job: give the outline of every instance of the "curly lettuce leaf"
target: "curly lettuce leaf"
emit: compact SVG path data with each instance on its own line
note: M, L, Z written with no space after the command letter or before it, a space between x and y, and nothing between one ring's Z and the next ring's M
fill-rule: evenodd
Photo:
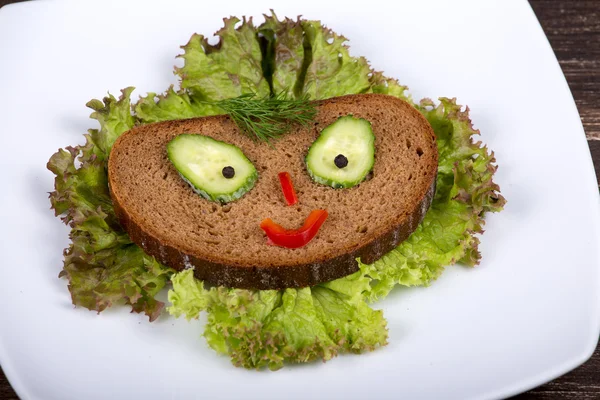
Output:
M281 368L285 362L307 362L317 359L327 361L341 352L351 352L358 353L371 350L386 344L387 336L386 324L381 311L372 310L364 300L363 291L370 291L369 280L359 273L335 281L310 288L260 291L220 287L204 288L203 283L195 279L190 269L176 274L172 277L173 289L169 291L170 313L176 316L184 315L188 319L197 318L201 311L208 311L208 321L204 334L210 346L220 353L229 355L234 365L256 369L267 367L273 370Z
M223 110L216 106L211 104L199 102L189 96L186 92L182 91L176 92L172 86L163 94L149 93L135 104L134 109L137 119L142 123L151 123L163 121L208 116L213 115L222 114Z
M269 53L269 58L272 58L272 70L271 74L272 88L273 92L277 94L283 94L289 98L295 97L302 88L303 68L305 55L304 46L304 38L302 26L299 20L294 21L288 18L280 21L273 11L271 16L265 15L265 21L259 28L259 33L265 38L272 50Z
M370 69L367 60L363 57L353 57L349 55L348 47L344 44L348 39L326 28L318 21L301 21L306 40L305 48L308 53L308 64L301 94L307 94L313 99L323 99L348 94L365 93L370 87L369 77Z
M263 75L262 66L262 55L257 36L257 31L252 22L244 18L239 28L234 27L240 21L237 17L224 18L224 27L215 33L221 39L217 45L210 45L204 35L194 34L186 45L182 47L185 53L179 56L184 59L184 66L176 69L176 73L181 79L181 88L189 91L192 96L200 100L214 101L234 97L247 93L254 93L260 97L268 96L270 92L269 84Z
M271 92L322 99L340 95L360 93L383 93L412 101L398 81L371 70L364 58L350 57L344 39L315 21L279 21L273 13L258 30L246 19L236 30L237 18L225 19L225 27L218 32L220 43L212 47L202 35L194 35L183 49L184 66L176 70L181 79L181 90L170 88L163 94L149 93L136 104L131 115L129 98L133 88L126 88L119 100L110 95L102 101L94 100L87 104L95 111L91 116L100 122L100 129L90 131L85 146L69 147L54 154L47 167L56 174L55 189L50 196L52 207L71 227L72 244L65 252L65 264L61 276L68 277L73 303L99 312L115 303L128 303L134 312L145 312L153 321L164 306L153 297L164 286L172 271L158 263L133 244L117 222L108 192L106 164L110 149L119 135L136 124L217 114L221 111L206 103L252 92L264 97ZM350 276L310 288L263 291L206 287L187 270L172 276L173 288L169 293L170 313L191 319L206 311L209 319L203 336L216 351L230 356L234 364L248 368L280 368L284 362L305 362L316 359L328 360L341 352L359 352L372 350L386 343L387 333L382 313L371 309L367 302L386 296L395 286L427 285L441 274L446 266L458 262L474 266L480 259L477 234L482 232L484 213L502 210L504 200L492 179L496 170L493 154L471 138L478 132L472 128L467 109L463 112L453 99L442 98L437 107L429 99L416 106L430 122L437 136L440 159L435 199L423 222L408 240L373 264L360 264L360 271Z
M375 93L388 95L397 97L407 101L412 104L412 100L407 93L408 87L400 84L396 79L390 78L385 77L382 72L376 71L372 71L369 78L370 87L369 88L368 93Z
M372 291L368 293L371 301L386 296L396 284L406 286L427 285L441 274L446 266L459 262L472 266L478 264L481 256L478 250L479 239L475 235L483 232L484 216L486 212L496 212L502 210L505 200L499 193L499 187L492 180L496 169L494 156L480 142L473 142L473 136L480 133L473 129L468 113L468 108L463 112L455 99L440 98L440 103L436 108L431 100L423 100L418 107L431 124L437 137L439 160L436 193L431 206L423 221L414 233L396 248L369 266L358 262L362 272L372 278Z
M111 148L118 137L133 126L135 121L130 109L130 96L134 89L133 87L129 87L122 90L122 95L119 100L110 94L101 101L96 99L90 101L85 105L94 110L90 117L97 120L100 123L101 129L90 129L89 131L92 141L96 148L94 152L103 158L107 158Z
M86 137L86 145L61 149L52 156L47 166L55 175L55 190L50 193L50 200L57 216L62 216L62 220L71 227L70 236L72 243L65 251L64 267L59 276L68 278L73 304L100 312L115 303L129 304L134 312L143 312L152 320L156 319L164 306L162 302L155 300L154 296L166 283L170 270L162 266L132 243L117 221L109 194L106 162L113 143L122 133L133 126L134 120L131 114L129 97L133 88L124 89L119 101L109 94L103 101L93 100L87 104L95 111L91 116L100 122L100 129L91 129Z

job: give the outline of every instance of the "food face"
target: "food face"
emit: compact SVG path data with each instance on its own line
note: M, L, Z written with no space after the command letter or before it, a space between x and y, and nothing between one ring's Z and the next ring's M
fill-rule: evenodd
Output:
M409 104L387 96L365 95L337 98L320 104L313 124L309 128L298 127L270 144L255 141L242 134L229 118L223 116L204 119L169 122L134 129L120 138L111 155L111 178L113 198L128 215L125 221L144 227L144 237L155 237L156 241L137 239L141 246L160 261L175 268L194 266L197 277L219 285L262 288L307 286L346 275L357 270L356 257L371 263L393 248L416 228L431 202L437 164L437 153L432 131L426 120ZM284 246L269 238L260 224L268 219L286 229L297 229L319 222L321 226L308 243ZM282 171L289 174L299 202L288 207L279 176ZM185 175L199 168L189 161L202 152L211 153L203 176ZM169 147L191 140L181 151L168 152ZM191 182L199 182L198 195L181 176ZM316 210L325 210L328 216L311 215ZM203 187L201 179L214 180ZM172 252L160 250L159 246L172 248ZM128 229L134 239L136 229ZM198 143L209 144L197 150ZM175 166L184 163L179 172Z

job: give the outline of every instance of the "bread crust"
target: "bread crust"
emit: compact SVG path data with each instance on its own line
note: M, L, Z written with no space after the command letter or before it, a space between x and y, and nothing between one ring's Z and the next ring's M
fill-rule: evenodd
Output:
M404 217L384 228L378 236L340 254L325 257L307 262L273 265L243 265L233 262L224 262L213 255L202 257L184 252L180 248L154 236L123 206L118 194L113 192L111 184L111 194L116 214L122 226L129 234L133 242L139 246L148 254L154 257L161 263L179 271L193 267L195 277L213 285L252 289L279 289L311 286L346 276L359 270L357 258L367 264L374 262L409 237L422 221L432 202L435 192L437 169L437 149L435 149L435 162L430 166L427 175L429 183L420 200L413 208L405 213ZM377 97L383 95L352 95L318 102L320 105L353 96L368 96ZM435 148L435 137L432 128L427 123L428 131L424 134L430 136ZM116 166L109 161L109 184ZM117 147L125 134L114 144ZM207 118L224 118L220 116ZM165 122L171 124L178 121Z

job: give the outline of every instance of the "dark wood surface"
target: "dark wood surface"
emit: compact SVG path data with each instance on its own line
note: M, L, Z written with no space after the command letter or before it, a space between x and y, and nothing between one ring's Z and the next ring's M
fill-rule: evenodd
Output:
M600 185L600 1L529 0L553 48L568 82L576 102L584 127L594 162L599 185ZM555 380L514 398L519 400L542 399L600 399L600 348L597 348L590 360L575 370ZM0 399L17 399L16 395L0 370ZM0 7L17 1L0 0Z

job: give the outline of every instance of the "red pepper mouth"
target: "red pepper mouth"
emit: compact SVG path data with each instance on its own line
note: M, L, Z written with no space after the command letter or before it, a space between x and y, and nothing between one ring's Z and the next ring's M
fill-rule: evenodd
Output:
M325 210L313 210L306 219L302 227L295 229L287 229L267 218L262 221L260 226L267 236L267 244L271 245L275 245L287 248L299 248L304 246L310 242L317 234L320 228L327 218L329 213ZM286 172L281 172L278 175L285 199L288 206L295 205L298 201L293 185L290 174Z
M298 229L286 229L274 222L269 218L262 221L260 226L266 234L268 239L268 244L275 245L287 248L299 248L304 246L310 242L316 235L328 216L327 210L313 210L306 219L303 225Z

